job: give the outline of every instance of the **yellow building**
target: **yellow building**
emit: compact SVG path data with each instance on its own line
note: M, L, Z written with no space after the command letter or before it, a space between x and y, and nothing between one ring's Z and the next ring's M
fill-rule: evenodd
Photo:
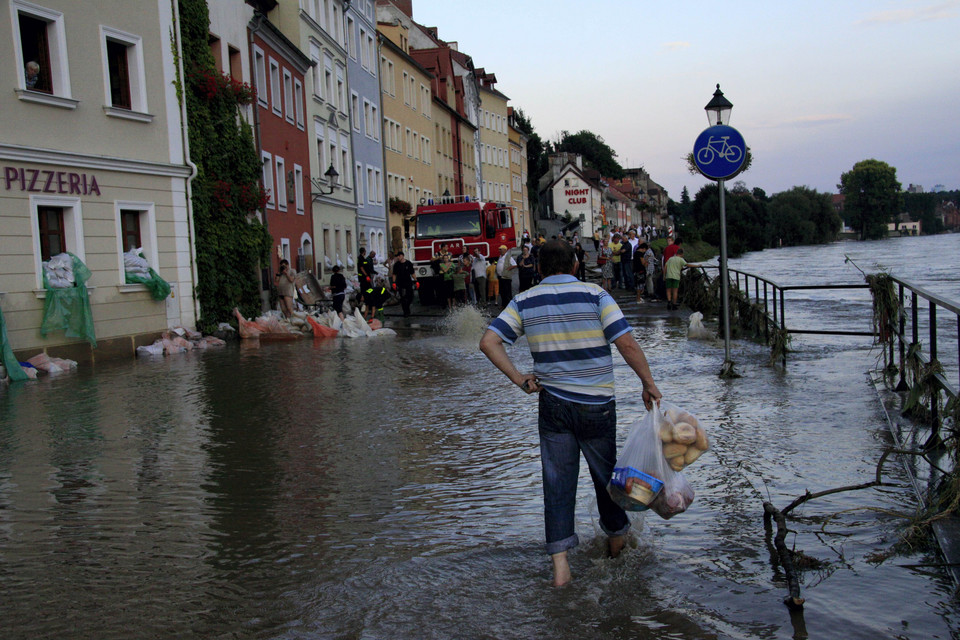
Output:
M485 72L482 68L475 71L479 86L481 103L480 108L480 147L479 152L482 180L480 196L482 200L508 203L512 201L511 192L510 145L508 128L508 97L495 89L496 79L494 74Z
M510 203L515 207L516 213L515 224L518 238L525 231L529 231L533 237L532 215L529 202L527 180L528 176L527 153L527 136L521 131L515 127L512 108L508 108L509 112L508 133L510 145L511 199Z
M409 55L408 28L399 21L395 23L378 23L381 45L381 101L383 112L383 138L388 199L397 198L409 204L412 213L420 202L436 197L439 173L444 170L434 166L437 154L435 112L430 88L433 76ZM398 249L402 238L407 234L404 224L404 215L394 207L387 211L392 250Z

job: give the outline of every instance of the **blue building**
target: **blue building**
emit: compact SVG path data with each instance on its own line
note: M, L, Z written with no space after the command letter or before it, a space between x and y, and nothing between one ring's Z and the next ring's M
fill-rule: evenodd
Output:
M357 208L357 227L360 244L382 259L386 258L388 248L384 159L382 143L382 117L379 75L379 48L377 38L375 4L374 0L356 0L345 10L345 26L351 117Z

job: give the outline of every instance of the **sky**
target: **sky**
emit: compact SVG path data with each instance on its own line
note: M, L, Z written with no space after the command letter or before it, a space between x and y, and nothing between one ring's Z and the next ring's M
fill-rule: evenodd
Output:
M802 185L824 192L836 192L841 174L861 160L874 158L895 166L900 184L960 189L960 0L808 0L804 1L598 0L485 0L479 3L450 0L413 0L413 18L422 25L438 27L441 39L457 42L460 50L472 57L475 66L497 74L497 88L531 119L534 129L544 140L557 140L561 131L589 130L603 138L624 168L641 166L678 201L685 185L693 196L708 180L687 172L685 159L700 132L708 126L704 109L718 84L733 107L730 124L742 134L754 157L752 168L735 179L772 194Z

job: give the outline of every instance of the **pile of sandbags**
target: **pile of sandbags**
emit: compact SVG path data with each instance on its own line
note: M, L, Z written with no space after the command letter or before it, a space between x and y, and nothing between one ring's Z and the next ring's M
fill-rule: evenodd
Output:
M142 257L142 248L135 248L123 254L124 267L125 273L145 278L150 278L150 268L146 259Z
M59 289L71 288L75 286L75 277L73 271L73 262L71 256L67 253L62 253L54 256L41 264L45 275L47 284L50 288Z
M36 378L36 372L41 372L49 374L54 374L71 371L77 368L78 363L72 360L53 357L52 358L45 353L40 353L26 360L27 367L23 367L28 376L32 378ZM29 371L32 367L33 372Z
M162 333L160 338L150 345L138 347L136 351L138 356L158 355L169 355L186 352L195 349L205 349L209 347L222 346L226 344L224 340L211 336L203 336L198 332L180 327L174 327Z

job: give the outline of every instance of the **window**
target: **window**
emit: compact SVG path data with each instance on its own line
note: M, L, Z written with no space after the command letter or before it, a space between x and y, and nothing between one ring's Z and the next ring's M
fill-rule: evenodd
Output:
M324 125L319 121L315 121L315 141L318 166L318 170L323 180L322 174L325 172L328 165L325 161L325 152Z
M296 123L299 129L304 129L304 115L303 92L303 87L301 81L298 79L294 79L294 97L295 101Z
M350 57L356 60L357 56L357 45L355 31L355 22L351 16L347 16L345 23L345 39L347 43L347 49ZM364 31L361 26L361 38L363 37ZM365 62L361 61L361 65L365 66Z
M382 204L383 200L382 181L382 173L380 169L375 169L376 193L376 200L378 204Z
M109 89L109 105L116 107L130 110L132 106L130 92L129 69L127 59L127 47L122 43L109 39L106 42L106 51L108 67Z
M296 212L300 215L304 215L303 182L303 168L298 164L294 164L294 197L296 205Z
M327 153L329 162L336 170L342 176L344 168L339 166L338 137L336 130L331 127L328 128Z
M409 83L410 106L415 112L417 108L416 102L415 91L415 78L411 76L412 77L408 77Z
M118 254L138 248L142 250L142 254L152 268L159 270L158 255L156 239L156 222L153 202L139 202L117 201L115 204ZM119 282L125 283L125 279L122 256L118 255Z
M228 44L228 54L229 72L232 78L238 80L242 80L242 58L240 50Z
M62 207L40 206L37 210L41 257L42 261L47 261L53 256L67 251Z
M283 158L279 156L274 156L274 160L276 171L276 184L278 193L276 200L276 206L281 211L287 211L287 203L290 199L290 195L284 187L287 183L286 179L285 162Z
M266 63L264 54L262 50L255 46L254 47L255 80L258 99L259 104L264 107L268 107L267 98Z
M281 90L280 69L278 63L271 57L269 60L271 103L273 112L278 116L282 116L282 105Z
M376 200L375 171L372 167L367 166L366 170L367 172L367 184L366 186L367 196L368 203L375 204Z
M333 64L332 57L325 54L324 57L324 70L323 93L323 99L331 103L335 100L333 90Z
M363 182L362 178L363 170L362 164L358 162L355 166L355 183L357 191L357 201L362 207L363 199L363 188L362 186Z
M336 71L337 92L336 97L336 107L343 113L347 113L348 105L346 97L345 69L338 64Z
M414 159L419 160L420 158L420 140L418 132L414 132L412 141L413 155Z
M63 14L18 0L11 0L14 17L14 30L16 61L19 84L23 91L18 90L19 99L75 109L77 102L72 99L67 60L67 52Z
M341 171L341 186L346 189L350 187L350 176L349 169L351 162L349 153L350 145L349 135L340 133L340 160L339 171Z
M412 133L410 128L405 128L406 142L406 148L408 157L412 157Z
M262 151L262 176L263 186L268 198L266 203L270 207L276 207L276 202L274 190L274 174L272 164L272 159L271 154Z
M368 69L370 65L369 52L366 45L367 35L366 29L361 26L359 30L360 36L360 63L362 68ZM351 58L357 59L356 45L357 45L353 37L353 32L351 32L350 49Z
M411 98L408 80L412 80L409 75L405 70L403 73L403 96L404 104L409 106Z
M313 63L311 70L313 85L313 95L322 99L322 62L320 48L315 42L310 42L310 56Z
M283 97L285 104L285 118L291 123L295 123L295 107L293 99L292 75L289 70L285 69L283 71Z
M358 132L361 132L360 122L359 95L355 92L351 92L351 118L353 125L353 129Z
M432 163L431 155L431 151L430 138L422 137L421 139L423 147L422 158L423 162L428 165Z
M368 51L367 56L368 61L369 61L367 69L375 78L377 74L375 65L376 57L376 49L375 38L370 34L366 34L366 46Z
M396 93L395 86L394 63L385 57L381 57L381 74L383 91L395 97Z
M142 247L141 236L139 211L122 209L120 212L120 235L122 250L124 253Z
M420 87L420 93L421 111L425 117L430 117L428 108L430 104L430 91L425 85L421 84Z

